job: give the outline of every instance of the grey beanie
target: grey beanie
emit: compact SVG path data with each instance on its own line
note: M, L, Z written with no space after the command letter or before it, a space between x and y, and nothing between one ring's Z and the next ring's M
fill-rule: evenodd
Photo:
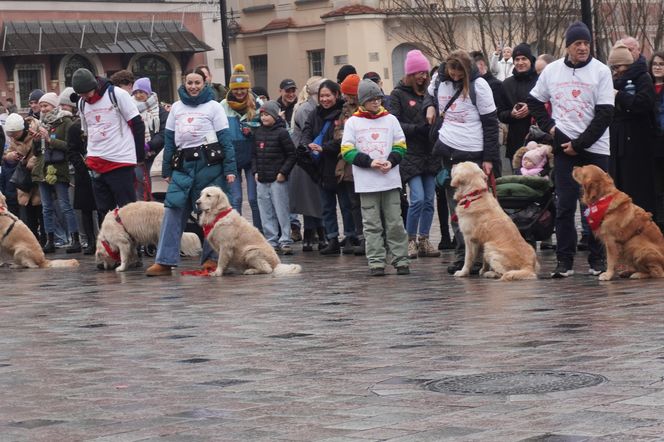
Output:
M36 89L30 92L28 102L32 102L33 101L38 102L45 93L42 89Z
M74 73L72 77L72 86L75 92L79 94L86 93L97 88L97 82L96 78L92 72L87 69L83 68L78 68Z
M71 98L74 93L75 95L74 89L71 87L67 87L60 93L59 98L59 104L62 105L68 105L73 107L77 107L77 102L74 102Z
M382 98L384 95L379 86L371 80L365 79L360 81L358 89L358 101L362 106L366 102L372 99L378 98Z
M279 113L281 109L279 105L276 101L272 100L264 104L259 110L260 112L264 112L268 114L273 117L275 121L279 119L280 117Z

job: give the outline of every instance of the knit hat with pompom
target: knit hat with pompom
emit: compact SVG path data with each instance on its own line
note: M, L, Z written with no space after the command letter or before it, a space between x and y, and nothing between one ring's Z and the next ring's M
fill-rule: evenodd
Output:
M250 78L243 64L238 64L234 66L233 72L230 78L230 81L228 86L231 90L236 89L247 89L251 88L251 83Z

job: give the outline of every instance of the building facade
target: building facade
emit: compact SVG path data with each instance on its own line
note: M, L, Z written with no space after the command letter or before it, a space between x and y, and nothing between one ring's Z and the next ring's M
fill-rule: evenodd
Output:
M48 92L58 92L70 85L73 72L80 67L86 67L97 75L108 77L119 70L126 69L132 71L137 78L147 76L162 101L171 102L177 99L177 91L183 71L199 64L209 64L213 73L223 79L223 70L215 70L214 66L222 66L219 24L210 8L214 5L198 1L141 0L83 1L23 1L0 1L0 101L12 97L19 107L25 109L30 91L38 88Z

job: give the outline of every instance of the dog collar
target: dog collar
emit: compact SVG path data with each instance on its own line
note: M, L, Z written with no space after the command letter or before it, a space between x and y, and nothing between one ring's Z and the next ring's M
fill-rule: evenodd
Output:
M113 251L110 245L107 241L103 240L102 239L101 243L107 253L111 258L117 262L121 262L121 257L119 251Z
M608 195L601 198L594 203L588 206L586 210L584 211L584 215L587 219L590 227L593 232L595 232L600 228L609 206L612 201L613 197L612 195Z
M212 230L218 221L225 217L226 216L233 210L232 207L231 207L219 213L211 223L203 225L202 227L203 229L204 237L207 238L209 234Z
M479 199L484 195L481 195L489 190L485 188L483 189L476 190L468 194L462 196L458 202L456 206L462 206L466 210L471 204L471 203Z

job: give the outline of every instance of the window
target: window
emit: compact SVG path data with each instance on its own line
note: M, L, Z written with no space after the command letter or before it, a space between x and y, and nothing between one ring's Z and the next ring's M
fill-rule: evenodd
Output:
M348 55L337 55L339 56L334 56L333 59L335 65L341 65L348 64Z
M318 50L307 51L309 68L309 76L323 76L324 68L324 52L323 48Z
M267 78L268 60L267 55L258 55L254 56L249 57L251 69L254 77L254 81L253 82L254 86L258 86L262 87L267 88Z
M79 55L74 55L68 60L64 70L64 74L65 86L68 87L72 85L72 78L73 74L77 69L82 68L88 69L90 71L94 74L96 74L96 71L94 67L89 61L89 60Z
M27 108L29 105L28 99L31 91L38 89L45 90L43 80L44 76L43 73L44 69L43 65L20 65L16 67L16 74L19 96L19 107L23 108Z
M172 70L170 64L164 59L158 56L152 55L145 55L136 60L132 69L134 75L136 79L146 77L150 79L152 91L156 93L159 100L169 103L173 102L172 88L173 76Z

